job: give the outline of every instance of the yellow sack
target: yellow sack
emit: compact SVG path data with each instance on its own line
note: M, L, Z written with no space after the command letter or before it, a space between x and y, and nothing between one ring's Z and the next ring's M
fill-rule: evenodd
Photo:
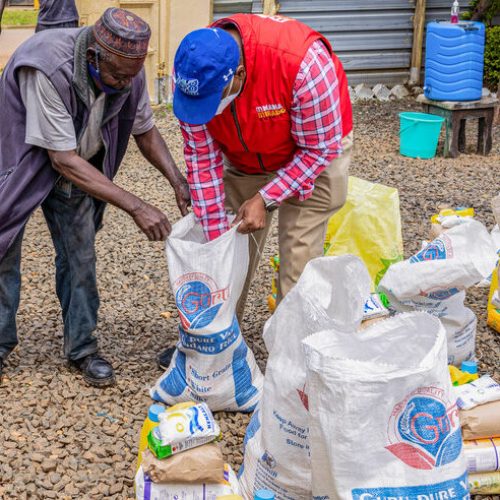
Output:
M499 276L500 272L500 262L496 270L493 272L491 286L489 296L487 314L487 324L496 331L500 333L500 305L496 305L492 302L496 291L496 302L500 300Z
M367 267L373 282L374 290L391 264L403 260L403 244L401 228L399 197L397 189L363 180L359 178L350 176L349 180L347 201L343 208L331 217L328 226L325 242L325 255L334 255L353 254L361 258Z

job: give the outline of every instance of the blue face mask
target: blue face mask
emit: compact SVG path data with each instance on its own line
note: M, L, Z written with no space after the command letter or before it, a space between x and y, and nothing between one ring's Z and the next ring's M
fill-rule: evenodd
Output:
M87 63L89 73L97 87L103 92L107 95L112 95L122 93L128 89L116 89L107 85L103 83L100 75L100 71L94 67L91 63Z

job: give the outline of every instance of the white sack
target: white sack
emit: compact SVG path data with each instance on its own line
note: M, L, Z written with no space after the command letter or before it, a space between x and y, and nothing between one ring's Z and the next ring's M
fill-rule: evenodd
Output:
M439 320L425 313L417 312L397 316L380 322L361 332L332 330L317 333L303 341L307 362L307 380L309 395L311 464L314 499L376 500L398 499L411 500L461 499L468 498L467 480L459 418L448 372L445 332Z
M427 312L441 319L446 330L448 346L448 360L450 364L460 365L462 361L475 358L475 341L477 320L473 312L464 306L465 294L463 290L478 283L492 273L496 260L496 251L491 236L482 223L471 219L446 231L409 259L392 265L388 270L379 285L379 290L387 295L392 307L399 312L419 310Z
M328 328L335 327L340 330L349 330L359 327L363 316L365 302L370 293L371 281L366 268L359 258L349 255L337 257L320 257L308 263L296 286L288 293L264 327L264 338L269 354L265 377L262 399L248 426L245 438L244 463L240 472L240 484L245 498L253 498L254 492L260 489L271 489L275 494L277 500L311 500L311 478L308 435L308 392L306 384L305 361L301 345L302 340L313 333Z
M189 214L174 225L171 234L166 243L166 249L170 280L181 322L179 329L180 340L169 368L150 391L152 398L170 405L186 401L206 402L212 411L252 411L258 402L262 388L263 379L252 352L247 346L241 334L235 311L246 277L248 265L248 237L239 233L233 228L211 242L207 243L201 226L195 219L193 214Z

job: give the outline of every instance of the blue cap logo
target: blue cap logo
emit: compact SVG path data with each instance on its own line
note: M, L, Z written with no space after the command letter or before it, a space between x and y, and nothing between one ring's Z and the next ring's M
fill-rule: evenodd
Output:
M205 124L212 119L222 98L223 91L233 78L240 59L240 50L237 42L228 32L220 28L204 28L189 33L182 41L176 53L174 62L175 86L173 101L173 107L174 113L178 119L191 125Z
M184 93L188 95L195 96L199 95L199 79L193 79L189 80L182 78L180 78L175 81L177 87Z

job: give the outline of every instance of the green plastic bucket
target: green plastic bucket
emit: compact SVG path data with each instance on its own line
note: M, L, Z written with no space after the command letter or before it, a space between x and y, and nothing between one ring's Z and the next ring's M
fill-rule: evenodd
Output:
M444 118L439 116L425 113L413 112L403 112L399 114L400 120L400 154L414 158L429 159L435 157L441 128Z

